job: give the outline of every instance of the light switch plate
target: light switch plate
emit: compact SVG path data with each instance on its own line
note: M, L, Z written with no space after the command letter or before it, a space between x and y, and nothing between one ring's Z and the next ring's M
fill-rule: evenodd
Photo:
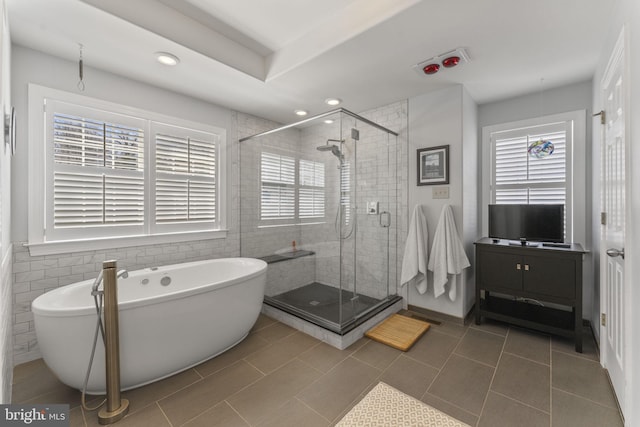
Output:
M449 187L447 186L438 186L436 187L432 187L432 198L435 199L449 199Z
M367 214L372 215L378 214L379 208L379 202L375 201L371 201L367 202Z

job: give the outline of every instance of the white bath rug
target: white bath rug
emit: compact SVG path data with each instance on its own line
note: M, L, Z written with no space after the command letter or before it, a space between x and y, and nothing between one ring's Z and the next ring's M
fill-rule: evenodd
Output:
M383 427L468 427L469 426L418 400L399 391L381 381L338 423L335 427L372 427L376 426Z

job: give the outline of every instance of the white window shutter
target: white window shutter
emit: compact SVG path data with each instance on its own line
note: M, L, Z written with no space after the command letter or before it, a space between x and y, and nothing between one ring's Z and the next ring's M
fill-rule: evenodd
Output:
M210 134L154 123L155 159L155 225L187 223L215 223L218 217L217 210L217 169L218 135Z
M61 112L54 112L52 116L53 138L53 175L52 190L53 194L52 223L54 228L83 228L100 226L139 225L144 224L144 132L141 127L134 127L118 123Z
M261 153L261 205L260 216L261 220L290 219L295 218L295 180L296 176L295 171L295 159L292 157L265 152Z
M323 218L325 215L325 167L324 163L305 160L299 160L299 177L298 204L299 218L303 219L308 218Z

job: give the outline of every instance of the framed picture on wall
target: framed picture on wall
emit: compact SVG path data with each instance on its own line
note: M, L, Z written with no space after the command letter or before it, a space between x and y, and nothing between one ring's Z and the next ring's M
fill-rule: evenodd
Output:
M436 185L449 184L449 145L440 146L418 149L417 152L417 185Z

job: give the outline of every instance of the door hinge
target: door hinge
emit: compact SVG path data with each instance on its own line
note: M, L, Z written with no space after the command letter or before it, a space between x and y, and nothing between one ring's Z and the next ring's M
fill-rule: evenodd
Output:
M600 220L601 224L602 225L607 225L607 213L605 212L601 212Z
M601 313L601 324L602 326L606 326L606 313Z
M600 116L600 122L602 125L606 124L606 112L603 110L600 111L600 112L592 114L593 117Z

